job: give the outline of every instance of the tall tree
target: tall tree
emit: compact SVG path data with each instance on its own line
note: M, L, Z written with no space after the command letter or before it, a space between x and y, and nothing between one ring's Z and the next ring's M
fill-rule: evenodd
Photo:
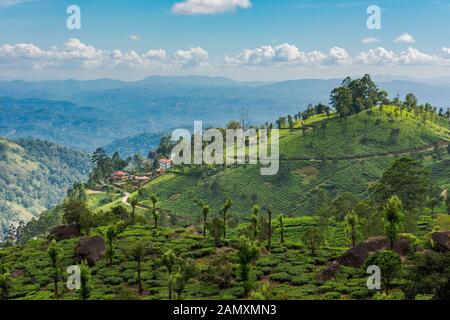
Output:
M51 277L53 281L54 289L54 299L58 299L59 296L58 283L61 272L60 267L61 254L59 249L55 240L52 240L49 245L47 251L48 256L49 256L52 273Z
M256 243L250 240L244 236L239 239L238 250L238 259L241 279L243 282L244 287L244 291L247 296L251 288L250 274L251 272L251 264L254 260L258 258L260 251Z
M206 227L207 219L210 209L208 205L206 204L204 204L202 208L203 224L203 236L206 236Z
M280 237L280 242L283 246L284 242L284 234L285 230L283 220L283 215L281 214L279 215L278 216L279 227Z
M231 207L233 203L231 199L227 199L224 204L222 208L223 220L223 237L225 240L226 236L227 224L228 212Z
M272 230L272 211L269 207L267 211L268 215L268 249L270 252L271 248Z
M142 279L141 275L142 271L142 262L144 258L145 254L145 247L143 243L144 242L138 242L138 243L133 250L132 256L137 263L138 283L138 289L139 295L142 295L143 290L142 283Z
M251 222L251 227L253 236L253 240L255 240L257 238L258 234L258 219L259 207L256 205L254 205L252 209Z
M359 218L357 214L353 210L348 212L345 216L346 230L349 235L351 240L352 246L356 245L357 236L359 225Z
M90 296L91 290L92 292L91 281L91 274L89 266L83 261L80 266L80 290L79 295L81 300L88 300Z
M168 284L169 296L169 300L172 300L172 292L174 284L172 277L172 273L174 269L176 262L176 257L174 253L170 248L166 253L163 254L161 261L163 265L167 268L168 272L168 279L169 277Z
M109 226L106 232L106 236L108 240L108 251L107 251L109 259L109 264L111 267L114 254L114 249L113 242L116 238L118 234L118 230L117 226L113 225Z
M401 200L396 196L392 196L388 201L384 209L384 215L385 233L390 243L390 247L393 251L395 241L399 238L398 237L404 216L403 213L403 206Z

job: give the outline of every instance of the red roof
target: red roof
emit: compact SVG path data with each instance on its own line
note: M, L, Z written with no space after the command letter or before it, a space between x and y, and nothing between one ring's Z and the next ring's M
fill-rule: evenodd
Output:
M165 158L163 158L159 160L160 163L169 164L173 163L171 162L173 161Z
M125 174L125 172L121 171L115 171L114 174L116 176L124 176Z

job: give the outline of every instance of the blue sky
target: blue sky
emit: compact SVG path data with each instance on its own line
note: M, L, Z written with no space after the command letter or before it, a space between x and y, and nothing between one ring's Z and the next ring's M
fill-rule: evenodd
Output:
M134 0L121 1L75 0L70 1L48 0L0 0L0 77L6 79L15 78L34 79L110 77L131 80L154 74L173 75L190 74L223 75L240 80L277 80L299 78L331 78L367 72L424 78L450 76L450 0L386 0L382 1L312 0ZM369 30L366 25L367 7L376 3L381 9L382 30ZM81 30L69 30L66 26L66 8L73 3L81 8Z

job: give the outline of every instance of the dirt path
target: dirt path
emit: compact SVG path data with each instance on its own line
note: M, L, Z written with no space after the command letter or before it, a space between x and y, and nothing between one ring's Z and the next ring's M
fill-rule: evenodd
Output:
M405 150L398 151L394 152L383 152L371 154L363 155L358 155L346 157L327 157L313 158L291 157L283 157L279 160L298 161L306 161L319 162L323 161L344 160L350 160L361 161L379 158L408 156L407 155L422 153L426 153L432 151L436 148L440 149L445 148L450 144L446 141L439 141L439 142L428 145L420 148L416 148Z
M130 206L131 208L131 204L127 202L129 201L128 200L131 194L127 192L125 192L123 198L122 197L121 202L127 206ZM139 209L146 210L150 208L147 206L141 205L137 205L136 208L141 208Z

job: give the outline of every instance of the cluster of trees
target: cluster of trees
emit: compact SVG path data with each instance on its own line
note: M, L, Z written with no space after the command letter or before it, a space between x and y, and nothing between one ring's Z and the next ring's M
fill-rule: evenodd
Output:
M366 74L362 78L353 80L349 77L344 79L341 86L332 90L330 97L330 104L340 116L344 117L361 112L379 104L388 104L389 102L387 92L379 89L375 83L371 79L370 75Z

